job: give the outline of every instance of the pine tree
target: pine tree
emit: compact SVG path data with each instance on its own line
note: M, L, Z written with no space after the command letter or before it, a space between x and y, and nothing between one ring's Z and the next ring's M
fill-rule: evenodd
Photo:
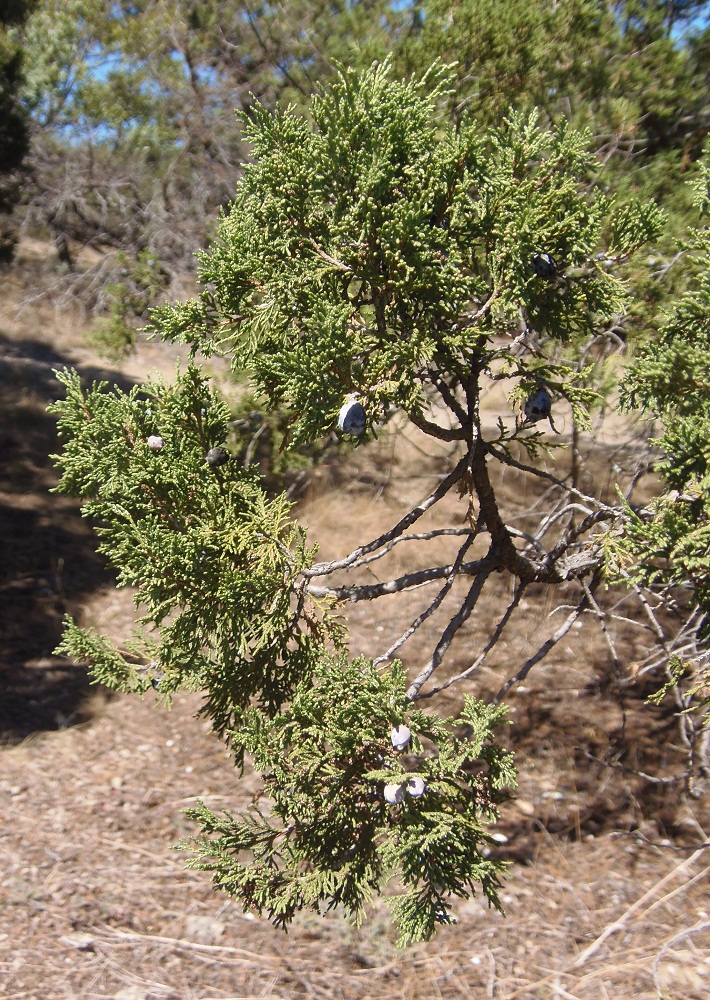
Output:
M503 866L488 855L486 826L515 776L511 756L495 739L504 717L502 699L589 609L603 617L593 594L601 583L608 531L629 520L628 507L582 491L574 476L551 474L539 459L555 443L554 420L563 411L583 430L603 395L607 371L597 358L629 300L620 271L633 252L660 232L662 217L653 204L617 206L589 181L596 167L585 136L563 124L546 131L533 115L514 114L490 131L465 118L451 126L443 113L450 79L440 65L407 82L397 81L386 63L361 74L345 69L311 101L310 116L255 105L242 125L254 151L212 247L200 256L201 293L187 303L153 310L155 333L190 346L193 360L171 385L156 379L127 393L100 383L84 390L76 373L61 373L67 397L54 405L63 442L61 489L80 496L121 585L135 586L140 628L122 647L68 620L61 651L91 664L94 679L121 691L174 693L183 687L204 692L203 712L227 741L238 765L251 756L272 806L220 817L201 804L192 813L204 832L192 842L194 864L211 872L215 885L284 926L299 909L340 906L359 920L370 895L394 878L400 885L391 902L403 942L428 937L451 918L452 901L480 890L494 906ZM235 371L246 373L267 407L285 413L293 447L316 442L335 431L357 444L384 432L394 413L402 412L425 434L451 445L454 458L436 489L380 535L332 562L319 562L285 495L268 495L256 472L229 456L228 410L197 362L197 354L228 356ZM578 599L562 625L513 673L490 706L467 695L460 716L442 718L418 704L437 690L437 671L495 573L510 577L515 594L479 655L479 664L499 640L529 586L576 587ZM373 661L350 657L337 603L378 599L438 582L438 592L401 637ZM431 565L374 585L347 578L397 545L456 537L459 549L451 565ZM521 469L549 490L532 533L507 524L492 467ZM449 623L413 677L394 658L404 642L445 602L452 609ZM512 408L493 435L481 428L480 393L493 381L507 385ZM461 518L449 527L418 531L420 518L449 494L460 496Z

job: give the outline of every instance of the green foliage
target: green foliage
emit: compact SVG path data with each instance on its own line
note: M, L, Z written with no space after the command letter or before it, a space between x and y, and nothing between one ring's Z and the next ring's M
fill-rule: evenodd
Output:
M607 543L607 571L610 580L623 579L655 589L671 587L688 588L701 617L696 632L705 641L710 633L710 229L698 229L682 248L692 254L695 276L690 286L669 312L657 338L642 347L626 371L622 384L622 404L628 409L638 407L651 413L662 425L656 443L662 455L656 465L666 488L641 512L628 511L624 533L610 536ZM710 171L702 164L692 184L697 210L707 218ZM709 674L700 651L698 692L705 689ZM677 661L673 670L678 679L683 675Z
M644 205L652 201L663 208L671 220L667 235L656 243L647 266L640 261L626 274L635 299L624 321L624 335L643 336L649 324L655 325L660 307L683 289L670 238L682 234L693 221L684 192L683 175L699 156L708 133L706 106L708 53L707 2L686 5L667 2L638 3L634 0L567 0L563 3L535 0L501 3L496 0L467 0L454 4L440 0L411 4L409 30L396 33L392 47L397 68L418 72L435 56L455 65L455 79L446 105L455 121L467 115L486 126L496 127L511 108L526 114L537 109L543 121L563 122L591 132L590 147L603 167L594 181L609 193L617 193L620 206L637 198Z
M297 609L291 606L293 577L313 558L300 531L293 525L283 496L269 501L253 473L232 462L214 469L204 460L209 449L225 442L229 412L193 365L170 387L157 380L127 394L100 384L84 394L76 373L58 373L68 397L52 407L59 419L59 435L68 440L60 460L65 469L58 488L84 498L84 513L99 522L100 550L118 571L118 584L136 587L135 601L142 609L141 624L160 630L160 642L147 633L131 651L139 650L150 669L143 671L105 640L93 639L91 650L74 627L66 633L62 647L64 653L92 660L98 678L119 690L135 689L140 678L159 678L159 690L169 693L183 686L210 691L205 707L219 730L227 728L253 696L271 711L277 710L297 679L309 676L324 636L339 639L338 624L303 599ZM159 451L152 451L146 441L155 434L164 442Z
M392 82L385 65L362 77L345 70L325 96L313 98L313 127L292 110L271 114L257 106L248 129L256 161L248 167L230 212L222 220L214 247L200 255L200 277L206 289L197 300L153 312L160 334L190 344L193 350L230 352L235 370L246 369L271 406L293 413L292 442L312 442L332 428L345 395L357 392L365 404L373 429L395 406L416 417L423 407L422 373L429 364L458 375L482 369L497 357L496 338L509 336L523 307L531 327L560 342L593 330L623 308L627 290L595 256L606 220L614 228L616 253L623 258L660 229L662 218L656 207L617 211L601 194L587 195L582 184L594 168L583 137L563 125L548 133L535 120L517 115L487 136L470 121L453 128L435 114L448 79L437 67L420 81ZM539 252L551 253L559 265L559 277L551 281L532 272L531 258ZM559 367L555 386L562 397L575 395ZM515 373L525 377L530 363L520 358Z
M244 379L236 378L236 393L230 407L232 418L230 422L230 447L236 461L258 472L264 487L269 494L286 490L289 496L296 495L307 486L314 466L327 463L342 456L348 445L343 439L339 441L334 432L311 444L298 447L292 446L289 430L293 416L286 410L271 410L263 397L249 389Z
M11 0L0 13L0 262L9 260L13 253L16 236L13 225L7 219L19 197L20 169L29 147L26 117L20 101L23 79L23 52L12 27L20 23L29 15L34 0Z
M323 658L311 680L298 684L288 708L271 720L254 707L245 711L240 729L230 734L235 747L252 755L256 767L263 774L270 807L265 810L260 799L246 815L217 817L201 803L188 813L198 821L207 835L189 844L198 856L187 865L211 872L215 885L233 895L243 904L267 915L278 925L287 926L298 909L340 906L359 923L374 890L397 878L400 890L389 902L400 929L400 944L430 938L439 924L452 923L451 900L475 894L477 884L491 903L498 907L499 875L506 865L481 853L489 840L482 824L496 815L495 803L515 780L511 756L492 742L493 731L505 718L505 709L492 709L468 697L460 719L441 719L420 711L405 712L405 676L398 664L379 674L367 661ZM424 794L415 797L405 792L400 803L390 805L384 798L385 785L406 785L415 774L425 782ZM406 760L390 741L390 728L406 721L413 733ZM472 739L460 738L463 725L475 731Z
M629 255L658 233L663 219L657 208L623 208L591 184L595 167L584 136L565 125L544 129L535 115L512 114L499 129L487 130L466 119L452 126L441 112L451 79L438 63L423 76L398 82L385 64L360 74L345 69L312 100L309 119L292 108L271 113L257 103L244 126L254 153L210 251L200 254L201 294L185 304L152 310L155 333L188 344L193 354L224 353L270 411L285 415L287 445L309 447L333 438L342 402L356 394L367 415L366 440L399 408L427 433L466 449L428 504L455 488L481 511L467 529L454 567L429 567L384 585L319 586L314 579L385 554L427 507L418 504L387 533L333 564L317 564L284 494L269 497L247 453L210 465L210 450L231 445L229 412L193 361L172 387L156 379L126 394L99 384L83 391L76 373L60 374L68 396L53 406L64 443L60 488L82 498L120 585L134 586L143 629L124 649L69 622L61 651L91 661L94 676L118 690L203 691L203 712L230 742L238 763L251 754L273 807L221 820L201 806L194 814L205 830L196 861L212 870L216 884L285 925L300 908L341 904L358 919L369 896L395 877L403 888L392 904L402 941L425 938L451 918L450 899L472 893L477 883L495 906L500 867L484 855L484 826L513 775L511 758L491 741L503 712L467 698L458 720L419 712L415 700L493 573L509 573L523 583L558 584L595 571L600 561L593 537L585 550L579 536L598 521L599 510L546 552L540 543L521 550L503 520L487 464L510 459L510 442L542 447L542 431L511 414L498 439L487 440L478 414L484 381L507 381L514 403L542 385L583 424L599 397L592 367L573 356L622 312L629 294L617 271ZM416 588L431 579L445 582L431 609L446 597L458 572L474 579L426 666L408 688L401 670L350 659L334 603ZM388 733L407 718L415 764L394 754ZM483 559L463 561L476 536L489 536ZM414 767L425 794L400 793ZM449 425L436 422L434 401L449 413Z
M670 657L668 667L669 679L665 684L648 698L649 703L657 706L661 704L664 698L676 687L683 677L686 671L686 666L681 657L677 655Z

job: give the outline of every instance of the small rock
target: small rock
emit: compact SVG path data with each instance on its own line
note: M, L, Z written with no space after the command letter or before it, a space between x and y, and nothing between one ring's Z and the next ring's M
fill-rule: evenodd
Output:
M225 931L225 924L215 918L207 916L192 915L185 918L184 937L188 940L198 943L211 945L216 943Z
M81 951L95 951L95 939L88 933L77 932L62 936L60 940L64 944Z

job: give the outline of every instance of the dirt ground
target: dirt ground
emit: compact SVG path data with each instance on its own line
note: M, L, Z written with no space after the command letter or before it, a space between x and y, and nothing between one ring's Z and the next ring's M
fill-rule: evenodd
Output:
M214 809L240 810L258 787L248 770L241 780L206 723L195 718L200 696L180 696L168 712L152 694L143 701L110 695L89 685L84 669L52 655L66 611L119 638L132 623L132 595L113 590L111 576L94 553L92 536L74 501L47 492L57 479L47 455L56 449L54 425L44 408L57 392L52 369L77 365L88 380L104 378L126 386L152 369L172 373L176 354L161 344L144 344L120 372L111 369L87 347L79 318L27 301L32 261L25 259L22 272L5 272L0 307L0 525L4 544L0 585L0 999L91 998L190 1000L253 998L492 998L531 998L701 1000L710 994L710 866L708 801L686 799L677 783L643 780L636 772L666 778L683 765L672 708L645 705L652 678L633 680L632 665L643 654L637 631L623 636L624 675L615 674L595 622L588 618L509 698L513 725L505 739L516 752L520 786L502 811L496 853L512 863L503 893L505 918L475 898L457 906L458 923L428 944L397 952L385 900L378 900L366 925L356 930L338 914L302 916L286 935L212 891L207 875L188 871L173 845L194 831L182 812L200 796ZM355 540L376 536L410 502L429 494L445 459L422 451L422 441L406 429L354 454L343 467L320 469L300 512L325 557L349 551ZM542 592L526 598L514 628L467 689L490 697L550 630L555 607ZM351 607L352 652L378 653L406 627L419 605L412 594ZM452 676L467 667L499 616L506 590L502 581L483 602L461 636L446 670ZM401 652L412 671L441 621L433 615L427 630ZM454 498L441 506L427 526L463 518ZM521 512L529 502L524 482L512 478L505 487ZM383 578L408 566L416 551L377 567ZM452 686L436 707L456 711L463 692ZM619 454L619 428L602 445ZM605 766L622 753L628 771ZM436 556L445 559L451 552L441 543Z

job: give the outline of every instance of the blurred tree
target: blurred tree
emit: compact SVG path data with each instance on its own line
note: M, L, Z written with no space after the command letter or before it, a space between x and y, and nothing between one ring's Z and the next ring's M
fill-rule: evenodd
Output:
M620 33L615 19L607 4L592 0L571 0L565 3L550 3L545 0L516 0L503 4L490 0L464 0L454 3L443 0L426 0L417 6L418 17L412 11L412 31L401 35L398 48L407 68L418 68L436 55L444 61L457 63L457 81L451 97L454 114L465 111L487 125L496 124L512 105L519 110L542 109L551 117L561 110L569 119L581 103L588 110L608 90L609 78L607 66L610 55L619 49Z
M96 0L43 0L27 27L25 41L32 64L25 95L36 124L33 149L37 186L27 213L30 225L49 225L56 238L137 254L145 250L158 255L168 271L190 267L193 248L204 240L218 209L231 200L246 152L233 111L247 109L255 98L272 108L278 101L304 103L316 82L328 73L333 57L348 61L360 46L374 45L386 35L390 5L377 0L325 4L311 0L281 6L205 0L148 0L107 4Z
M495 124L511 105L523 111L536 107L555 120L561 115L579 126L591 126L600 152L631 149L646 156L666 147L691 145L695 156L699 155L709 122L707 91L697 88L698 76L706 71L696 39L707 19L708 2L666 3L655 0L574 0L564 3L550 3L545 0L514 0L503 5L492 0L425 0L411 8L410 33L399 32L395 47L407 69L418 69L435 54L447 62L457 61L457 84L451 97L454 114L465 108L486 124Z
M21 105L23 53L15 31L10 29L21 24L28 15L33 5L33 0L8 0L0 10L0 262L11 259L16 239L15 230L8 217L19 197L20 169L28 150L28 132L26 115Z
M422 72L434 56L458 64L451 93L441 99L457 118L465 112L487 125L496 125L511 106L524 111L536 107L553 123L563 118L592 131L595 151L607 168L594 179L630 199L637 193L668 206L676 231L686 226L688 206L680 176L699 153L708 130L706 38L700 28L707 4L576 0L558 4L542 0L459 0L321 2L308 0L282 5L192 0L147 0L106 4L97 0L41 0L23 39L30 53L24 99L35 124L32 161L35 184L27 196L26 225L50 232L68 274L58 301L74 300L80 291L88 306L116 318L118 305L141 301L143 290L130 277L139 271L138 254L151 253L162 260L161 285L193 269L192 247L204 243L218 213L233 196L246 151L232 110L247 110L255 99L270 108L291 103L305 109L314 86L332 76L335 60L358 68L392 53L397 72ZM669 246L654 247L654 270L638 267L634 276L648 310L656 310L677 276ZM97 274L73 271L72 250L87 244L103 251ZM115 327L125 330L143 320L126 314Z
M707 17L707 12L710 5L706 0L613 0L611 7L622 24L624 31L633 30L633 32L654 34L660 29L668 36L685 28L691 23Z

